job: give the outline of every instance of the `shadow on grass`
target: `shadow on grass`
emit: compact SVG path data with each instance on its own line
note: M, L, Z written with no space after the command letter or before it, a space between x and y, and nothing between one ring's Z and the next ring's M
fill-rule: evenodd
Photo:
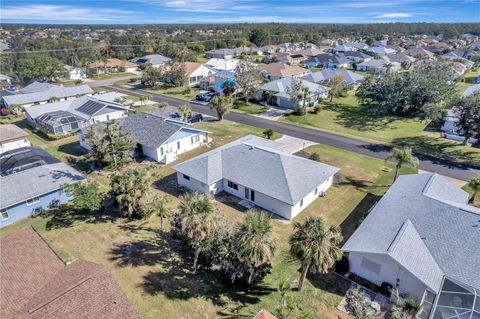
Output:
M73 142L61 145L58 147L58 151L62 152L69 155L77 157L82 156L87 154L88 152L81 147L78 141L74 141L76 142Z
M48 219L46 225L46 229L48 230L71 227L75 225L80 222L92 223L93 224L100 223L113 222L116 220L117 216L113 214L107 213L103 210L95 212L87 211L74 208L73 206L68 204L64 204L47 210L41 213L44 217Z
M344 297L350 286L350 282L334 273L331 269L327 274L319 273L308 273L307 277L310 283L316 288L339 296Z

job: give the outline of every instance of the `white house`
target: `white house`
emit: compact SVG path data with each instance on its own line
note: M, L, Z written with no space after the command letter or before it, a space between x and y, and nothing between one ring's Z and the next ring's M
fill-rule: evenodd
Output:
M141 152L145 156L159 163L166 164L176 160L180 155L208 143L208 132L189 126L182 122L166 119L153 113L138 113L118 120L122 129L127 132L131 133ZM101 124L97 124L90 127L83 128L79 133L80 145L87 150L91 149L85 136L89 129L99 130L105 127Z
M212 69L219 71L235 71L236 68L240 60L236 59L226 59L212 58L205 63L206 66Z
M204 78L213 75L216 71L213 69L202 64L193 62L186 62L184 63L185 67L185 72L188 78L188 84L191 85L197 85Z
M457 318L454 314L462 313L465 317L474 318L479 316L478 292L480 291L480 231L480 209L467 204L469 195L440 175L430 173L400 176L379 202L375 206L342 248L348 255L351 272L379 286L386 282L404 294L414 297L424 305L424 311L419 317L423 319L432 318Z
M279 63L271 63L266 65L259 68L261 75L266 79L271 81L276 80L287 77L302 77L310 73L310 71L304 68L297 66L292 66L287 64Z
M381 72L383 73L397 71L401 69L401 64L397 62L388 62L383 59L375 59L373 60L365 61L356 65L356 70L358 71L362 71L367 72L373 70L376 72Z
M168 64L170 64L173 60L165 56L158 54L150 54L152 55L147 55L142 57L131 59L130 62L134 63L140 66L150 65L154 67L155 68L160 68L158 67Z
M20 128L12 124L4 124L0 126L0 154L5 152L24 147L28 147L31 146L30 142L27 138L28 134Z
M66 65L65 68L67 69L68 73L68 78L71 80L79 80L86 79L87 77L87 73L83 69L72 66Z
M327 191L332 184L334 176L338 168L290 154L281 150L284 144L250 135L176 165L172 168L177 172L177 181L180 186L194 191L213 196L221 192L226 192L254 205L287 219L291 220L316 199Z

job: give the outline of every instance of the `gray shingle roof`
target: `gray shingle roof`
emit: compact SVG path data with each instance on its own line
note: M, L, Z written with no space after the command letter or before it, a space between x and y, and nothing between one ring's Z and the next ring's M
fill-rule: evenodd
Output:
M153 55L148 55L130 60L131 62L145 64L160 65L169 63L173 60L165 56L158 54L151 54Z
M363 76L351 71L342 69L324 69L324 70L312 73L301 78L311 82L322 82L330 80L333 76L338 74L344 77L343 83L347 84L353 84L364 79L364 76Z
M0 208L5 208L41 195L58 190L64 185L79 181L85 178L80 173L65 163L58 161L53 162L48 160L41 165L30 168L8 175L0 177L0 182L2 190L0 193ZM15 152L27 152L32 148L23 148Z
M436 174L422 174L401 176L377 204L364 221L346 243L342 249L346 251L365 252L387 254L403 225L408 221L417 232L428 251L444 275L475 287L480 288L480 229L480 209L467 205L468 194L452 185L444 178ZM437 274L437 269L420 244L418 239L411 229L408 236L410 244L395 255L396 260L407 266L411 267L414 275L427 281L435 279L425 277L428 273ZM421 255L423 262L417 267L427 267L424 269L416 268L407 261L410 259L414 260Z
M20 105L27 104L44 101L47 101L52 98L59 98L72 97L78 95L89 94L95 92L87 85L81 85L77 86L65 87L54 85L46 83L35 82L21 90L22 94L16 94L2 97L8 105L12 105L16 104Z
M262 90L271 91L279 93L287 92L288 87L290 87L292 83L292 77L287 77L272 81L262 85L260 88ZM302 79L302 84L309 89L311 93L318 93L320 94L326 92L326 88L325 87L309 81Z
M253 136L248 136L179 164L172 168L177 171L209 185L223 178L245 186L293 206L315 189L319 185L335 174L339 170L336 167L313 161L281 151L283 144Z

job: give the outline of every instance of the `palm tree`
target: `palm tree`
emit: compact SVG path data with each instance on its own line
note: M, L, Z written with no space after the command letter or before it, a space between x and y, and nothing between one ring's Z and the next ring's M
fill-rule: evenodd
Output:
M212 98L209 104L210 108L216 111L218 118L219 121L221 121L226 113L228 113L231 108L233 103L233 99L230 97L225 95L223 96L216 96Z
M473 204L475 203L476 196L479 191L480 193L480 176L472 179L468 184L468 185L472 190L473 192L471 197L469 200L470 203Z
M298 291L302 290L306 276L311 266L315 267L316 270L325 273L333 266L335 262L341 259L342 255L339 245L342 239L340 232L337 226L333 226L328 228L323 218L312 216L305 220L304 224L296 222L294 224L294 233L289 237L290 247L290 251L292 255L301 261L302 265L302 271L298 286Z
M187 193L181 197L181 202L179 206L180 214L179 212L181 230L188 238L194 240L194 248L195 248L193 269L195 273L197 269L198 259L200 253L202 241L213 231L215 224L213 207L207 196L199 193Z
M186 104L182 104L184 105L180 105L178 108L179 111L182 116L182 120L185 121L187 120L188 116L191 112L192 111L190 107Z
M386 161L393 160L396 164L396 169L394 178L393 182L395 182L398 177L399 173L400 170L403 165L410 165L414 167L418 167L419 161L416 157L412 155L412 149L409 147L404 147L402 148L394 148L391 155L390 155L384 160Z
M160 226L163 231L163 220L169 217L171 213L171 210L169 206L170 198L166 195L155 199L154 204L154 208L157 214L160 218Z
M239 259L247 264L249 269L249 273L248 284L251 285L256 268L270 261L274 254L274 242L271 236L272 228L270 219L266 213L251 209L247 211L244 221L238 225L233 240L233 246L236 254Z
M392 308L392 312L391 319L414 319L418 317L424 310L424 306L415 299L413 298L409 298L405 299L401 297L399 292L397 289L393 289L392 292L394 303Z
M264 97L268 105L272 105L274 104L275 92L271 91L264 91Z

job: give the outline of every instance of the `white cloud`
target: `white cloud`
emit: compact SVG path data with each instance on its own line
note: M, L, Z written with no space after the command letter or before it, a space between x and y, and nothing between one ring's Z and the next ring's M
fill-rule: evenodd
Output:
M408 13L385 13L387 14L383 14L375 16L375 18L380 19L385 18L389 19L390 18L408 18L412 17L412 15Z
M203 12L216 13L234 11L249 11L257 9L254 5L251 5L252 0L218 0L214 1L210 0L131 0L136 2L140 2L152 5L156 5L172 10L176 11L195 12Z
M25 6L7 6L2 8L0 12L1 19L18 20L34 20L69 21L103 21L118 20L134 12L128 11L100 8L87 8L59 5L27 5Z

